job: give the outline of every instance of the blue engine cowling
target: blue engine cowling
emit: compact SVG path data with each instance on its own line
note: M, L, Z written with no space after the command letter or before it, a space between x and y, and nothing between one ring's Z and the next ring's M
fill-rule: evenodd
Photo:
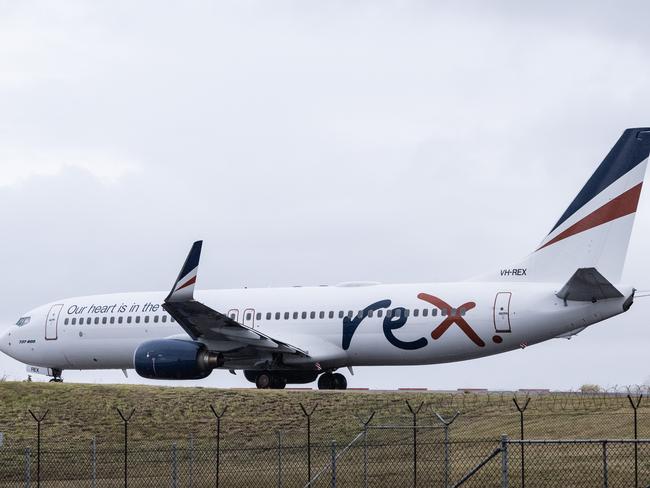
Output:
M144 342L136 350L134 354L134 363L136 371L140 376L151 379L172 380L193 380L205 378L211 373L214 368L222 364L221 356L206 349L205 345L195 342L173 339L163 339Z

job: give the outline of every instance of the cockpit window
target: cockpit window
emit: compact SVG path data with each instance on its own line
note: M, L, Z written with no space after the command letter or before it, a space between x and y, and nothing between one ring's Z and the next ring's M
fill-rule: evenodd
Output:
M16 325L18 326L22 326L27 325L30 321L31 317L27 316L28 317L22 317L17 321Z

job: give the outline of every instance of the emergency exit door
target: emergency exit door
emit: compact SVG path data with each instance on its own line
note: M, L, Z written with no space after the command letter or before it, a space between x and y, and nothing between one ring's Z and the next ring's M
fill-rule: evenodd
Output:
M510 305L512 294L511 292L498 292L495 298L493 315L494 319L495 332L511 332L510 315Z
M63 306L63 304L56 304L51 307L49 312L46 318L45 327L45 340L56 340L58 332L58 322L59 316Z

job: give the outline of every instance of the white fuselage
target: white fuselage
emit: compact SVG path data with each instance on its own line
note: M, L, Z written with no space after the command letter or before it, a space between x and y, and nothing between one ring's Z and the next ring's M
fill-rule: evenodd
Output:
M495 354L527 346L580 329L623 312L623 304L633 291L632 287L618 286L624 297L590 302L563 301L554 295L563 284L545 283L515 283L458 282L449 283L389 285L359 285L262 289L209 290L195 292L196 300L235 319L240 323L305 351L309 357L289 356L283 360L288 367L333 369L347 366L431 364L464 360ZM60 369L133 369L135 349L144 341L172 337L190 339L184 331L163 309L164 292L101 295L72 298L46 304L25 314L31 318L26 325L11 327L0 339L0 350L20 361L30 365ZM228 358L228 352L240 349L242 344L229 342L206 343L211 350L223 352L226 358L225 369L264 369L270 363L272 351L267 358ZM355 321L356 313L374 304L372 315ZM398 317L394 310L400 307L406 309Z

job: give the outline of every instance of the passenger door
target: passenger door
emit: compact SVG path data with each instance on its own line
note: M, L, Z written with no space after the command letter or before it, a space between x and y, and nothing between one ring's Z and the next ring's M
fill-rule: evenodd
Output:
M493 313L495 332L511 332L510 315L510 305L512 294L511 292L500 292L496 294L494 305Z
M59 316L63 306L63 304L56 304L51 307L46 318L45 325L45 340L56 340L58 336L58 322Z

